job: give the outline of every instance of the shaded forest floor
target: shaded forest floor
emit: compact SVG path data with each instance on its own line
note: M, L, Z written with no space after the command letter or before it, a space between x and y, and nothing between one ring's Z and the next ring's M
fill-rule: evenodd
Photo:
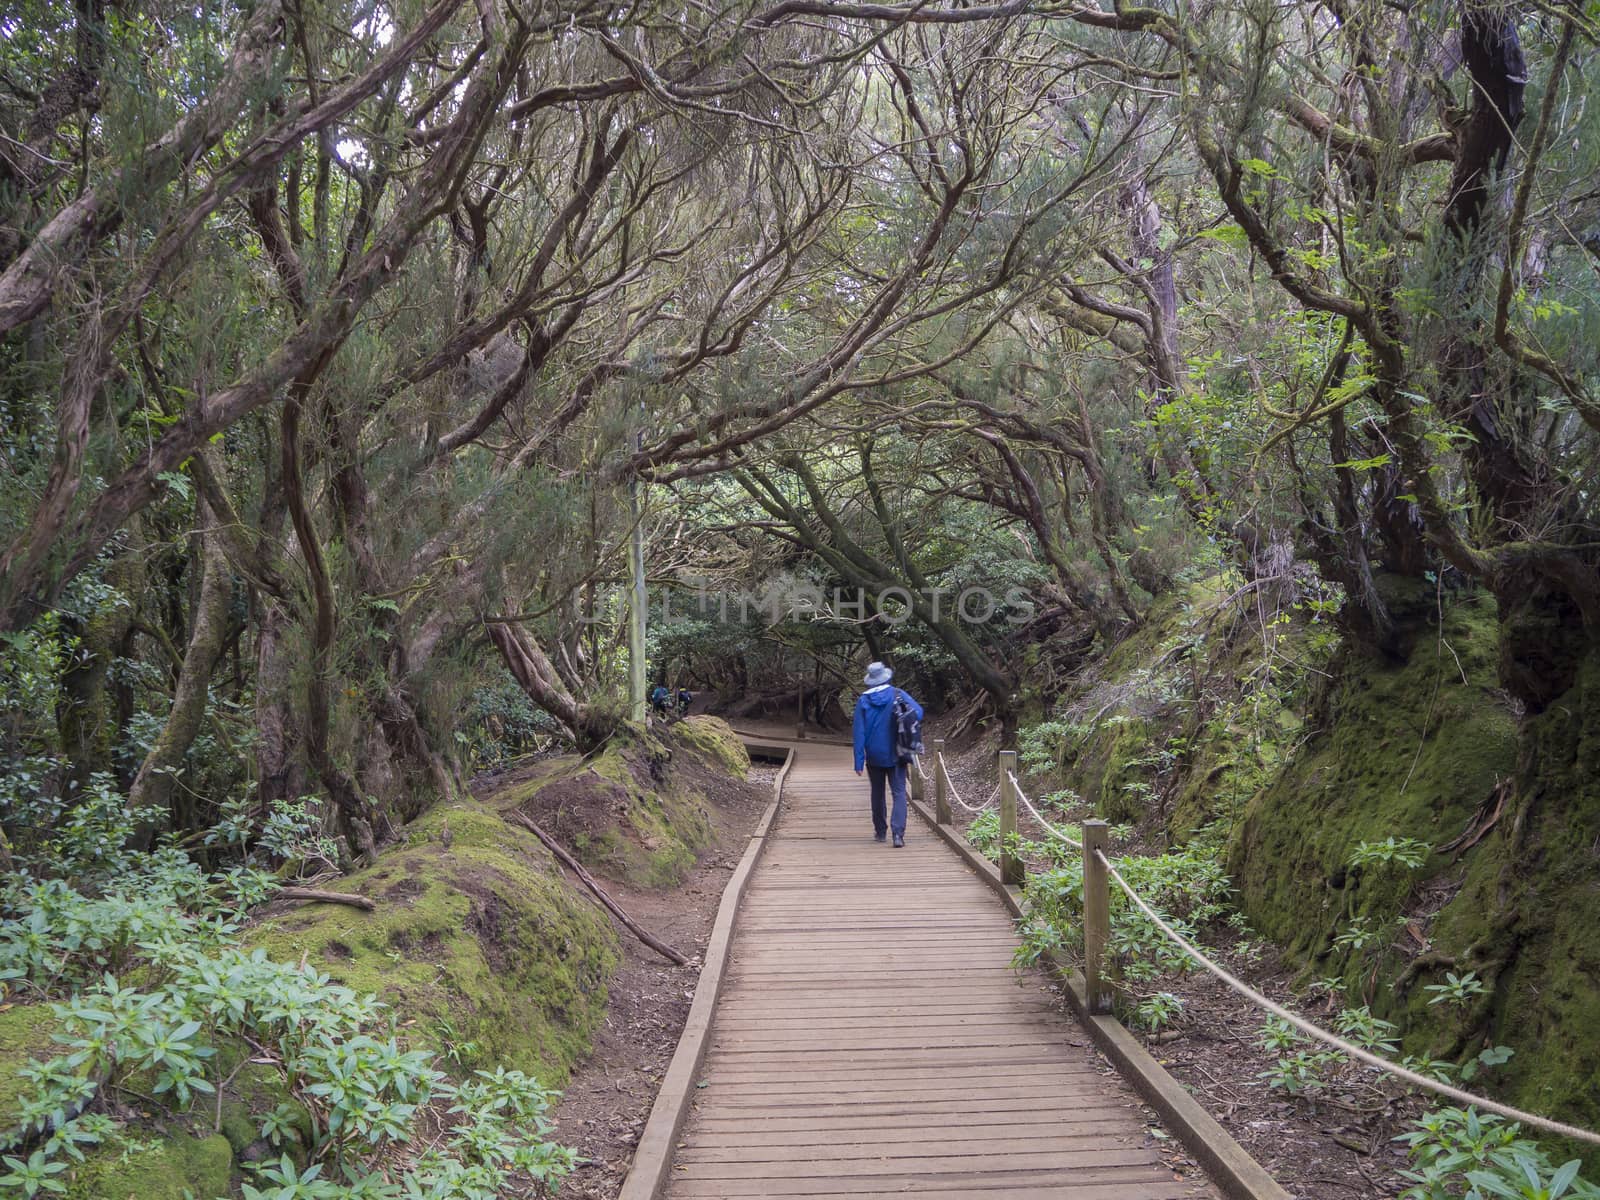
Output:
M623 909L656 937L691 957L690 967L676 967L621 930L622 962L608 981L609 1005L591 1051L574 1069L553 1114L556 1140L577 1149L583 1161L556 1195L585 1200L616 1197L685 1021L694 993L702 951L710 935L726 882L742 856L751 831L770 800L776 768L755 763L744 781L697 770L693 784L706 796L713 819L713 843L701 853L687 880L680 886L660 889L634 888L597 870L593 872ZM487 797L519 782L520 772L513 770L480 780L476 790Z

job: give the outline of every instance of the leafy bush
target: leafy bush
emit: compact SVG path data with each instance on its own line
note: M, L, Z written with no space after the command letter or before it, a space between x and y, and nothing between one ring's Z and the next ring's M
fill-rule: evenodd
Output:
M1451 972L1446 972L1446 983L1425 985L1423 990L1432 994L1427 1004L1431 1006L1448 1003L1453 1006L1464 1007L1471 1003L1472 999L1485 993L1487 988L1474 972L1469 971L1461 975Z
M1381 841L1373 842L1365 841L1359 842L1348 860L1351 867L1396 865L1406 870L1418 870L1425 864L1432 848L1429 844L1412 838L1391 836Z
M1126 856L1115 859L1116 866L1128 883L1182 935L1189 937L1226 914L1230 883L1213 852L1193 843L1182 850L1154 857ZM1016 960L1024 964L1036 961L1045 950L1066 947L1082 955L1083 887L1081 858L1066 856L1053 868L1030 875L1024 894L1027 916ZM1132 983L1146 983L1165 974L1186 974L1192 961L1113 885L1110 895L1111 939L1108 950L1116 969Z
M30 1196L64 1192L64 1169L90 1147L124 1142L119 1100L157 1101L179 1115L226 1087L246 1064L276 1080L267 1089L285 1098L261 1123L261 1137L281 1148L278 1160L258 1165L245 1196L276 1200L425 1197L493 1200L517 1177L551 1183L572 1169L573 1153L548 1141L550 1092L519 1071L479 1072L456 1083L435 1066L433 1052L405 1045L387 1006L305 966L281 963L239 945L240 920L278 886L259 858L308 861L330 853L308 804L293 801L261 814L240 800L223 807L223 820L206 839L227 864L209 874L175 847L140 853L127 849L132 822L107 783L96 783L58 820L40 853L0 887L7 920L0 932L0 978L12 992L54 1002L60 1053L22 1069L21 1124L40 1142L25 1158L5 1157L0 1190ZM424 1110L429 1110L430 1146L419 1154L405 1149Z
M1412 1168L1400 1173L1413 1184L1402 1195L1402 1200L1493 1200L1498 1197L1513 1200L1600 1200L1600 1188L1579 1178L1580 1162L1576 1159L1554 1168L1538 1144L1520 1137L1521 1126L1472 1108L1439 1108L1421 1116L1413 1129L1395 1139L1407 1146Z
M502 677L473 691L456 737L474 770L481 770L501 765L520 755L539 749L560 735L560 727L549 714L535 707L520 686L502 671Z
M973 847L992 861L997 861L1000 849L999 816L997 812L990 810L975 815L967 827L966 837Z
M1080 733L1081 729L1062 720L1048 720L1020 729L1018 736L1018 762L1025 772L1036 773L1054 770L1060 766L1063 749L1070 740Z
M1186 1009L1182 998L1165 991L1154 993L1141 1000L1134 1013L1134 1021L1140 1027L1152 1033L1157 1033L1181 1020Z

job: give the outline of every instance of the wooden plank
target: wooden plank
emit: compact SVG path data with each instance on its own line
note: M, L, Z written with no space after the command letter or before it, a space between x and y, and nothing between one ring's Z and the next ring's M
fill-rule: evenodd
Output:
M693 1136L698 1144L714 1144L721 1135L784 1137L789 1135L810 1136L820 1131L832 1132L843 1140L890 1130L946 1128L953 1119L962 1127L1012 1125L1036 1118L1040 1108L1017 1097L1015 1104L1009 1108L992 1107L1007 1101L990 1101L988 1106L967 1108L955 1103L930 1111L909 1109L892 1115L809 1116L764 1118L697 1116ZM1125 1106L1079 1107L1058 1121L1064 1129L1109 1121L1125 1128L1128 1113Z
M1080 1200L1216 1200L1205 1180L1175 1179L1148 1134L1148 1117L1037 978L1013 970L1017 931L977 878L930 837L897 851L873 843L862 784L830 757L838 752L807 743L796 754L757 877L747 885L704 1059L698 1070L667 1193L676 1198L903 1196L1065 1197Z
M1054 1084L1006 1084L1002 1082L989 1087L967 1088L923 1088L853 1089L846 1095L835 1088L813 1087L806 1090L719 1084L715 1090L701 1089L697 1111L705 1111L707 1106L733 1108L833 1107L841 1109L913 1099L951 1101L970 1100L976 1105L986 1098L1034 1097L1042 1103L1061 1096L1062 1088ZM1095 1096L1095 1091L1086 1090L1084 1095Z
M879 1156L891 1141L899 1152L932 1152L943 1146L981 1147L991 1153L1000 1142L1046 1142L1067 1144L1089 1138L1098 1140L1126 1133L1125 1114L1119 1112L1099 1120L1072 1122L1058 1121L1018 1120L1016 1114L1009 1114L1011 1119L969 1124L909 1127L904 1122L843 1129L804 1129L777 1131L761 1128L745 1132L700 1129L683 1146L680 1155L698 1155L715 1149L749 1154L751 1161L764 1161L763 1156L779 1149L805 1151L813 1156L852 1157L863 1151Z
M949 1082L949 1069L944 1063L932 1063L922 1066L909 1065L890 1071L862 1068L846 1061L828 1060L806 1074L809 1080L849 1083L889 1078L904 1082L922 1078L936 1082ZM758 1061L745 1065L716 1063L700 1073L700 1081L708 1083L762 1082L768 1079L787 1079L793 1084L794 1077ZM1087 1066L1050 1062L1007 1065L1005 1071L1007 1078L1018 1080L1031 1077L1059 1082L1065 1085L1087 1074L1099 1075L1099 1071Z
M906 1200L907 1196L935 1195L941 1200L1059 1200L1183 1200L1205 1194L1200 1185L1178 1181L1142 1182L1135 1187L1123 1182L1084 1181L1080 1175L1047 1183L1037 1183L1040 1172L1019 1177L1036 1182L1021 1182L1015 1173L997 1177L993 1183L971 1180L947 1182L936 1175L917 1177L914 1184L880 1180L862 1181L869 1186L836 1190L838 1180L764 1181L762 1196L803 1196L811 1200ZM752 1194L745 1183L736 1180L732 1185L698 1182L674 1186L671 1197L737 1197L748 1200Z
M1077 1135L985 1136L962 1139L952 1136L933 1139L889 1136L872 1143L832 1144L822 1141L793 1145L752 1144L704 1146L694 1142L679 1147L675 1162L680 1167L738 1164L765 1168L764 1175L785 1173L793 1169L809 1169L809 1165L820 1160L845 1173L867 1164L890 1163L904 1168L904 1160L915 1160L918 1166L952 1160L965 1163L975 1158L1027 1163L1054 1154L1095 1157L1075 1159L1075 1163L1108 1161L1119 1152L1104 1128ZM1120 1152L1133 1155L1128 1162L1137 1166L1148 1162L1148 1155L1141 1146L1122 1147Z
M787 1176L819 1178L897 1176L913 1173L970 1172L973 1167L973 1158L957 1153L938 1156L922 1155L903 1158L892 1154L892 1147L886 1146L884 1157L845 1161L815 1158L783 1164L779 1169L770 1163L742 1161L724 1162L674 1162L673 1178L747 1180ZM1137 1179L1159 1175L1150 1153L1144 1149L1103 1146L1086 1150L1051 1149L1013 1152L1004 1159L1010 1168L1059 1171L1120 1169Z

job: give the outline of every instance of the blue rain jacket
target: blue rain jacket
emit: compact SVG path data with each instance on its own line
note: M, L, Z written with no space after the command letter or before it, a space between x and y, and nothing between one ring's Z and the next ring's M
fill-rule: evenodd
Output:
M865 764L887 769L899 765L895 752L895 737L893 702L897 695L903 698L920 720L924 710L906 693L891 684L883 684L864 692L859 698L854 712L853 729L855 769L859 772Z

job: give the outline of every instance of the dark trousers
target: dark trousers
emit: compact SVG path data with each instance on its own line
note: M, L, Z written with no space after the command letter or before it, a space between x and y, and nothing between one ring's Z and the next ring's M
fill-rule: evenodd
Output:
M904 837L907 815L907 765L903 764L890 768L867 764L866 769L870 784L872 818L876 835L882 838L891 827L895 836ZM892 796L893 802L892 813L886 815L886 784Z

